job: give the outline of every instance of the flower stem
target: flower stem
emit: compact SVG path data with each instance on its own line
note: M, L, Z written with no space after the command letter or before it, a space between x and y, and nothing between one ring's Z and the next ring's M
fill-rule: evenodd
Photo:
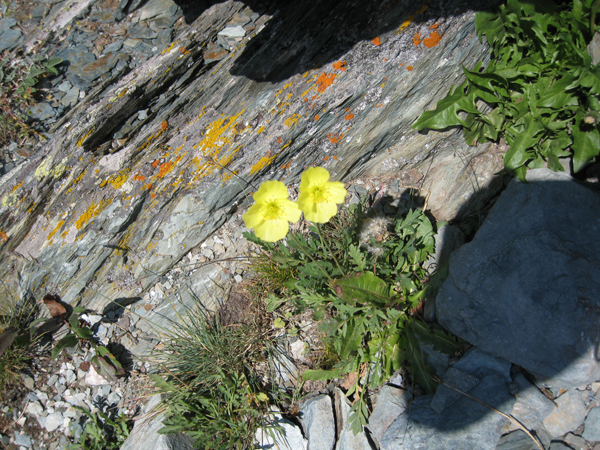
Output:
M311 255L308 251L306 251L297 239L294 233L289 233L289 235L295 242L300 249L310 258L312 262L316 264L319 269L323 272L330 282L332 279L329 275L318 263Z
M321 242L323 246L333 258L337 266L340 271L342 276L346 275L344 271L341 267L335 255L326 243L323 237L321 228L320 223L317 223L317 229Z

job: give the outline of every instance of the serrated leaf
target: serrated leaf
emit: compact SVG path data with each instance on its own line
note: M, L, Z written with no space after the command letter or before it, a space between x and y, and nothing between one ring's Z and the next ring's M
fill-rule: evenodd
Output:
M573 143L571 147L573 151L573 171L576 173L583 169L593 158L599 154L600 148L600 135L595 127L589 131L582 131L578 126L573 125L572 131Z
M467 81L465 82L452 91L452 86L447 97L439 101L434 111L425 111L411 127L421 132L424 128L435 129L444 129L453 126L465 126L466 122L457 115L462 111L469 112L474 114L478 113L473 96L466 97L464 91Z
M537 136L543 129L531 114L527 114L523 119L524 125L522 129L517 129L514 127L510 127L511 135L506 135L509 140L510 148L506 153L504 157L504 165L509 170L514 170L523 165L529 158L527 151L530 148L538 141Z
M63 349L67 347L74 347L78 344L78 340L76 334L70 333L57 342L52 351L51 358L54 359L58 356Z

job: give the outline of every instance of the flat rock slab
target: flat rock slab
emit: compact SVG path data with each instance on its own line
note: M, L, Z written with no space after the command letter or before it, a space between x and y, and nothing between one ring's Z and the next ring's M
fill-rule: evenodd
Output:
M495 412L467 397L464 397L440 414L436 413L429 405L432 399L431 395L419 397L413 401L412 405L391 424L383 436L380 446L382 450L415 450L419 449L438 450L456 449L467 450L491 450L495 448L507 419ZM506 413L512 410L514 399L507 390L504 378L497 374L486 375L468 394Z
M566 174L537 169L527 173L528 184L513 180L496 203L472 242L457 250L451 257L449 275L436 298L436 317L446 329L486 351L521 366L537 377L542 383L566 389L586 385L600 378L600 363L593 355L600 339L600 243L597 238L600 231L600 194L574 181Z

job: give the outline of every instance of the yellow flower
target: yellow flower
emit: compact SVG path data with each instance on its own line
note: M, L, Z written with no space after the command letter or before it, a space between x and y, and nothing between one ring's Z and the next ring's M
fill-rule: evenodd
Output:
M298 201L298 205L304 214L306 219L315 223L325 223L331 219L337 212L337 208L336 204L343 203L346 195L346 190L342 182L329 182L330 175L328 171L322 167L308 168L302 175Z
M288 192L286 187L282 181L267 181L262 183L258 190L253 196L255 202L243 216L246 227L254 229L256 235L265 241L274 242L285 237L289 230L289 226L288 221L294 223L298 221L301 215L301 212L296 203L288 199Z

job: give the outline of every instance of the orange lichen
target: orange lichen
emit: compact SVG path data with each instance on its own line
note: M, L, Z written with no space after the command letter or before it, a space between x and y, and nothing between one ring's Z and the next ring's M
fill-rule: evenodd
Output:
M326 161L330 158L327 156L326 156L324 157L324 161Z
M282 138L280 137L278 137L276 141L277 143L281 143L282 142Z
M152 168L155 169L160 165L160 161L158 160L156 160L152 162Z
M413 70L413 66L411 65L410 65L405 68L409 71L412 71Z
M347 62L345 61L340 61L333 63L332 66L335 70L346 71L347 69Z
M148 190L150 190L152 188L152 184L150 183L146 183L143 185L143 189Z
M346 121L353 119L354 117L353 113L350 113L345 116L345 120L348 120Z
M162 178L174 169L174 164L171 162L166 162L160 165L158 177Z
M331 159L337 160L337 156L335 155L331 157L333 158Z
M318 92L324 92L333 82L335 78L335 74L329 74L329 75L324 72L317 78L316 83Z
M413 41L413 42L415 46L419 46L422 41L421 36L418 32L414 34Z
M155 193L151 193L150 196L152 199L155 199L156 195Z
M146 178L142 175L138 173L139 174L136 174L133 178L134 181L144 181L145 179Z
M329 133L328 135L328 139L332 142L331 143L337 144L336 143L340 142L343 137L343 134L333 134Z
M162 123L161 121L161 130L164 131L168 129L168 123L167 121L163 121Z
M434 32L430 34L427 38L423 39L423 43L427 48L431 48L438 45L440 41L442 36L437 33L439 32L435 31Z
M316 121L318 121L320 118L319 114L318 116L317 114L314 119Z
M381 44L381 42L379 37L374 37L376 38L372 39L372 43L376 46L382 45Z
M8 237L7 233L4 231L0 231L0 239L2 242L3 243L7 241Z
M93 202L88 208L78 219L75 223L75 227L79 230L91 219L99 215L108 205L111 201L110 199L106 199L101 201L95 204Z

